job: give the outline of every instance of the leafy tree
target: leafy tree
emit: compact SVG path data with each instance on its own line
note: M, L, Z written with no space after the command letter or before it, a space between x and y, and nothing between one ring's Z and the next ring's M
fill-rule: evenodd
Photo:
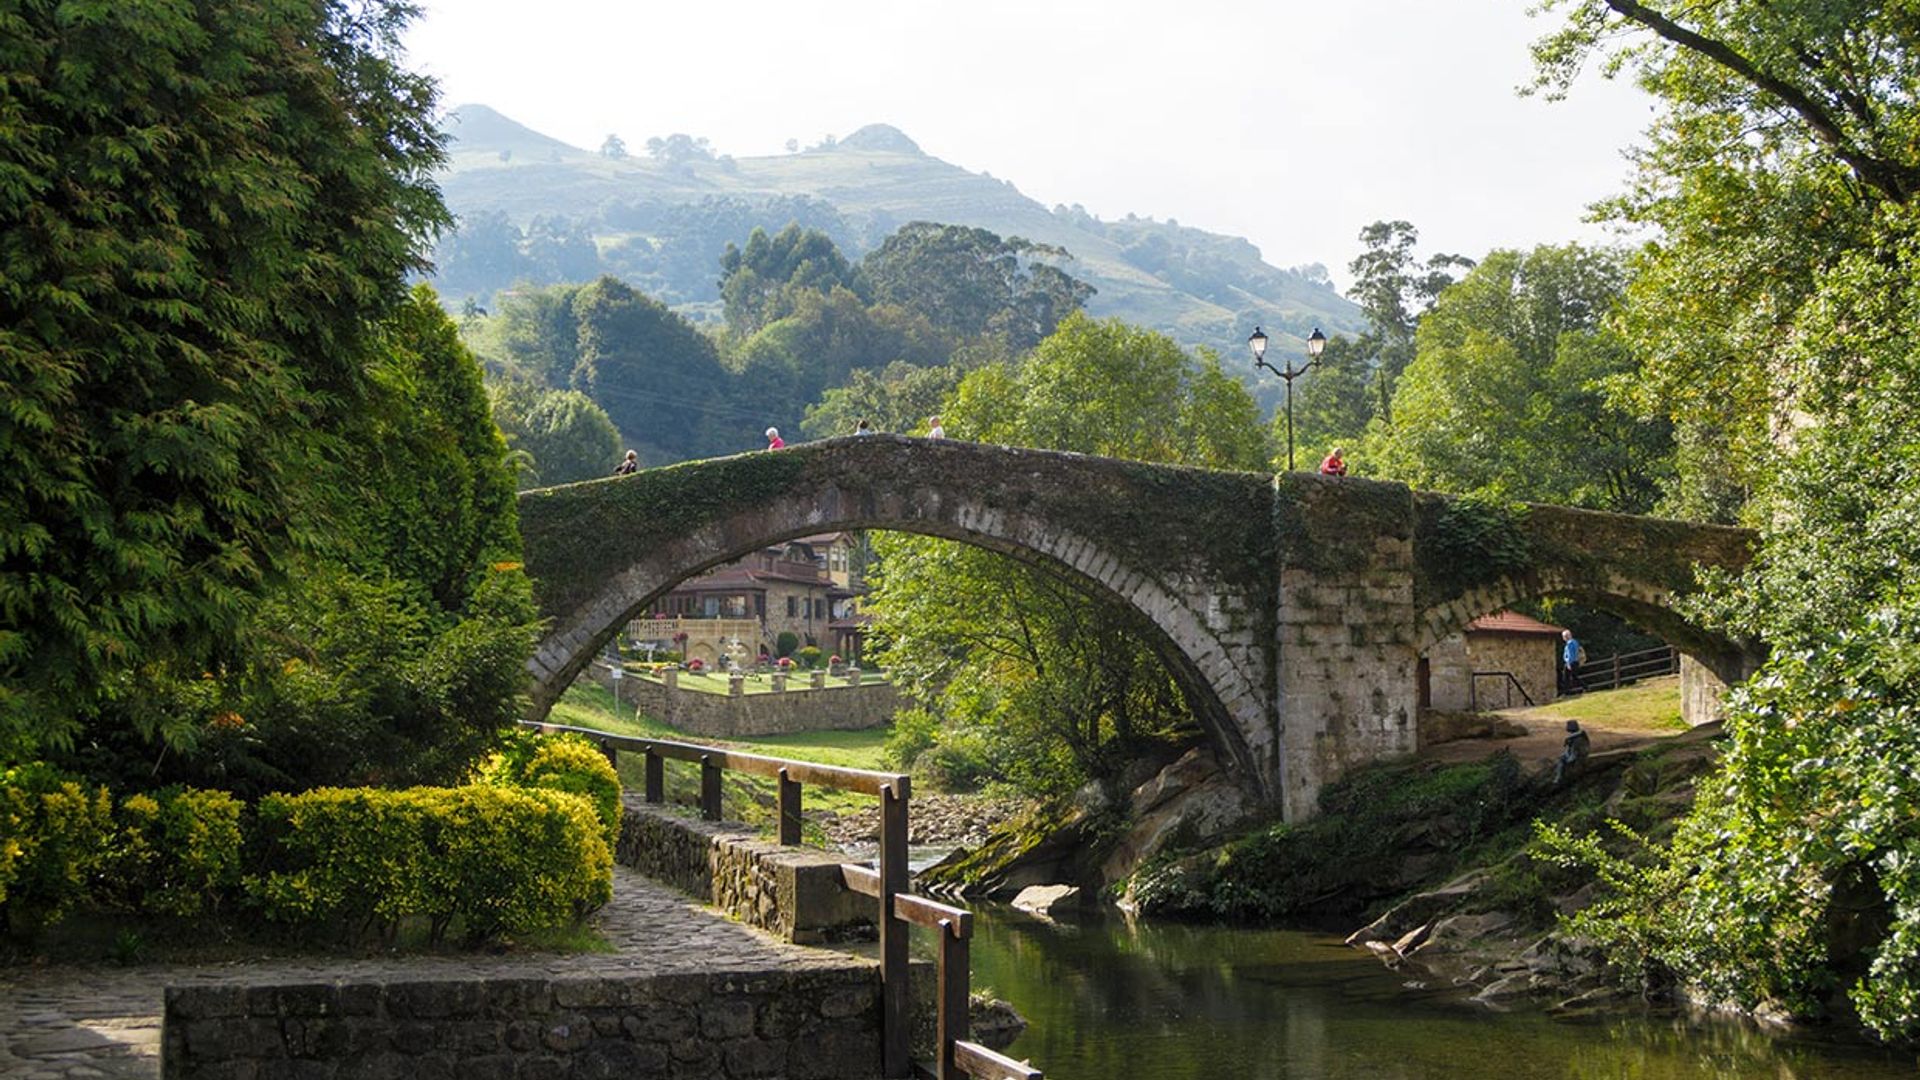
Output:
M444 236L435 250L435 280L448 295L464 296L487 295L501 284L533 278L535 265L523 249L523 233L505 214L497 211L486 211L462 216L457 227Z
M836 288L855 289L854 269L827 234L791 223L771 238L762 228L754 228L744 250L729 242L720 260L723 272L720 289L726 320L731 333L743 339L794 310L797 291L830 292Z
M860 419L867 419L882 431L907 433L921 429L929 417L939 414L943 401L954 392L966 372L958 364L924 367L897 360L878 370L860 369L853 371L843 385L828 389L817 403L808 407L800 430L815 439L850 433Z
M1765 639L1773 658L1729 699L1729 748L1670 845L1621 858L1618 846L1564 835L1555 840L1565 856L1598 868L1609 890L1582 926L1611 948L1619 967L1650 987L1683 983L1743 1005L1773 1000L1800 1014L1854 1011L1885 1039L1920 1037L1920 879L1911 808L1917 802L1920 605L1911 581L1920 521L1920 448L1911 419L1920 405L1920 222L1912 205L1920 153L1911 137L1915 115L1912 13L1905 5L1738 1L1709 5L1552 0L1544 9L1565 13L1563 26L1536 48L1543 88L1561 93L1583 61L1604 53L1611 71L1630 70L1664 103L1632 188L1608 207L1614 217L1660 230L1639 257L1620 323L1648 356L1646 404L1671 411L1685 439L1686 505L1749 516L1765 530L1757 566L1739 581L1720 581L1696 615L1732 634Z
M1375 414L1374 357L1364 342L1341 335L1330 337L1311 373L1295 381L1295 440L1299 459L1311 465L1336 447L1357 447ZM1283 411L1275 410L1271 437L1276 447L1284 447L1286 418Z
M178 781L226 786L247 792L328 784L446 782L459 779L517 718L536 625L530 587L517 569L519 540L511 470L474 360L431 291L423 287L380 328L372 370L373 393L309 488L330 526L245 624L243 633L205 668L154 662L110 682L111 698L72 751L73 762L93 774L136 788Z
M601 274L601 259L587 222L556 215L536 217L530 224L523 242L530 280L537 282L587 282Z
M944 720L940 754L972 756L983 773L1058 794L1090 778L1110 779L1137 742L1189 726L1192 716L1129 608L1109 599L1094 599L1048 573L1010 566L1002 556L943 541L885 533L875 541L881 562L867 608L876 614L886 663L900 673L902 684L933 688L926 705ZM1263 468L1269 452L1250 396L1209 357L1193 360L1165 337L1114 321L1098 322L1075 313L1021 362L983 365L969 373L942 413L950 429L972 439L1124 457L1238 468Z
M1371 327L1358 343L1362 351L1371 356L1375 370L1374 387L1379 416L1391 420L1390 402L1399 377L1414 356L1414 336L1421 315L1434 303L1441 291L1455 280L1455 271L1472 267L1472 260L1457 255L1437 254L1421 264L1413 254L1419 236L1412 223L1397 221L1377 221L1363 228L1359 237L1366 249L1349 264L1355 282L1348 295L1362 306Z
M573 305L583 285L530 286L518 287L500 296L494 316L484 320L476 335L475 348L503 366L508 373L553 389L568 388L579 360L579 333Z
M937 328L964 338L1001 336L1014 351L1030 348L1049 335L1064 318L1083 307L1094 289L1043 259L1070 259L1065 250L1017 238L1004 239L984 229L916 221L903 226L863 259L861 269L877 302L899 305L925 315Z
M646 148L650 157L668 164L686 164L697 161L711 161L714 156L707 138L675 133L664 138L654 137L647 139Z
M620 435L606 412L581 392L566 390L550 390L519 380L503 380L491 388L492 415L509 448L525 456L518 461L520 489L561 484L608 475L620 458Z
M1612 405L1608 389L1638 373L1624 342L1601 324L1625 284L1623 260L1617 253L1571 246L1493 252L1458 283L1446 289L1419 326L1417 356L1400 381L1394 398L1392 426L1376 425L1359 463L1363 469L1429 489L1589 506L1623 512L1647 512L1659 498L1670 452L1670 433L1666 423L1645 421Z
M614 160L624 160L630 156L625 142L616 134L609 134L603 142L599 151L601 155Z
M393 62L410 6L391 0L269 0L247 5L93 5L32 0L9 7L0 41L0 159L0 380L7 388L0 453L0 756L68 742L105 687L139 665L171 659L191 665L228 645L265 590L286 572L301 535L314 526L306 481L327 442L372 396L370 324L400 302L425 238L447 220L430 176L443 160L430 83Z
M571 380L604 409L629 442L676 449L678 456L695 456L711 448L750 445L758 432L752 417L730 412L725 401L730 374L721 365L713 343L683 318L617 279L605 276L575 295L573 309L577 325L578 360Z

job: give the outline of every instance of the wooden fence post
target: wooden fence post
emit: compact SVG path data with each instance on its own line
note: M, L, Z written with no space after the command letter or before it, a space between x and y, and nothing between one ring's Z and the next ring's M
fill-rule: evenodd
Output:
M911 997L908 981L908 925L895 911L895 896L908 890L907 841L910 780L900 775L882 789L879 870L881 880L879 934L883 986L882 1075L888 1078L903 1078L911 1075L909 1040Z
M700 763L701 767L701 787L700 804L702 817L709 821L719 821L722 817L722 769L713 759L711 755L702 755Z
M938 967L938 994L936 1079L941 1080L963 1080L954 1058L954 1042L970 1038L970 917L964 917L958 923L947 919L939 920L940 948Z
M649 749L644 755L645 771L645 781L644 798L647 803L656 804L663 802L664 796L664 757Z
M802 784L790 779L786 768L782 767L778 773L778 843L786 846L797 845L802 842Z

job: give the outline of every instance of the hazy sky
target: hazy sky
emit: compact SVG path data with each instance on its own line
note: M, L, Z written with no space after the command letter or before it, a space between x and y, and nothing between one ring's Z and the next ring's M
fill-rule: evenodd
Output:
M485 103L538 130L589 149L614 132L636 147L650 136L687 131L738 157L781 152L790 137L809 143L877 121L899 126L929 153L976 172L987 171L1047 205L1078 202L1105 219L1136 213L1250 238L1275 265L1325 262L1343 282L1360 227L1379 218L1405 218L1420 228L1424 250L1482 255L1488 248L1606 237L1582 219L1587 204L1620 188L1627 169L1620 155L1652 118L1648 97L1591 75L1561 104L1514 94L1530 73L1527 45L1549 25L1524 13L1531 0L1184 0L1178 3L859 0L608 3L585 0L432 0L408 39L413 64L440 79L446 104Z

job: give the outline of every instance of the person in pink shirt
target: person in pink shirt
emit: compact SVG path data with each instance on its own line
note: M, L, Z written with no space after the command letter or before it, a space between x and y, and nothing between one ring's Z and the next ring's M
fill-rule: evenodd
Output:
M786 444L775 427L770 427L766 429L765 434L768 440L768 450L775 450L784 448Z

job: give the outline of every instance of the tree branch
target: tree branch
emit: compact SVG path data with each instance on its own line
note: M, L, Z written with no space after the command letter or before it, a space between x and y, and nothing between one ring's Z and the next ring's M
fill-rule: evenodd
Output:
M1801 89L1769 74L1727 44L1703 35L1634 0L1603 0L1617 14L1648 29L1664 39L1707 58L1779 99L1783 104L1806 123L1817 139L1827 145L1865 184L1897 203L1907 203L1913 192L1911 170L1867 152L1850 141L1837 121L1819 102Z

